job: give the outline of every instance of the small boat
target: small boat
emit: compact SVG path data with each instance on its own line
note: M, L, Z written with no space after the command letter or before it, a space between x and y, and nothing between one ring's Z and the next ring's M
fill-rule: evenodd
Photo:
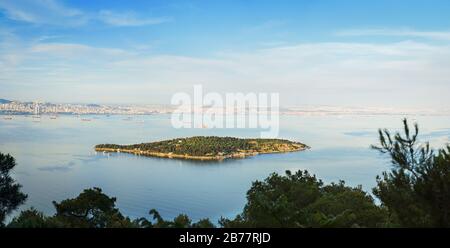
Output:
M90 122L92 120L90 119L85 118L81 119L81 121Z
M6 116L2 118L5 120L10 120L14 119L10 116Z

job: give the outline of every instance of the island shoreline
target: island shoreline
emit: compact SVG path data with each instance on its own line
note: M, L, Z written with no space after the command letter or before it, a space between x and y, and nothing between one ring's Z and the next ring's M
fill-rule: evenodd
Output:
M281 151L259 152L239 153L223 156L199 156L187 155L168 153L162 153L145 151L124 149L100 148L95 148L95 152L116 153L126 153L141 156L156 157L160 158L179 159L190 160L213 161L222 161L228 159L242 159L259 155L268 154L275 154L295 152L303 151L311 148L307 146L303 148L294 149L287 151Z
M142 156L177 159L205 161L221 161L229 159L239 159L256 156L256 155L295 152L302 151L311 148L303 143L277 139L243 139L230 137L202 136L196 136L198 137L183 138L130 145L103 144L94 146L95 152L112 153L127 153ZM204 146L203 154L190 154L186 151L191 151L198 153L199 146L202 150ZM191 146L195 146L193 150Z

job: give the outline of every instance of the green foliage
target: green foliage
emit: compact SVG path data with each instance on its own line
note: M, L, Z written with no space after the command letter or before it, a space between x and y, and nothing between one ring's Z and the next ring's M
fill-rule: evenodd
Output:
M397 132L393 137L388 130L379 130L380 142L380 146L374 146L373 148L381 152L390 156L393 167L390 172L384 172L381 177L377 177L377 187L373 189L374 193L389 210L393 217L397 218L401 226L410 227L450 227L450 147L448 146L444 149L440 149L436 155L430 147L428 143L422 144L418 142L418 135L419 131L417 123L414 126L414 132L412 135L406 119L403 121L404 127L404 136Z
M424 202L426 202L429 207L430 214L434 227L450 227L450 146L447 146L446 149L441 149L433 159L433 166L427 170L425 175L418 181L416 187L420 196L422 196Z
M2 226L4 220L7 215L16 209L25 202L27 196L20 191L21 185L16 183L10 174L13 169L16 165L15 159L7 153L7 155L0 153L0 226Z
M294 174L287 170L285 177L274 173L262 182L258 181L254 182L247 194L247 203L242 214L238 215L235 219L231 220L222 218L219 223L224 227L376 227L384 225L388 222L387 216L387 212L383 209L375 205L372 197L366 193L359 187L355 188L347 187L343 181L338 184L324 185L322 181L311 175L306 171L299 171Z
M205 219L201 219L197 222L192 224L191 227L194 228L215 228L215 225L207 218L203 218Z
M103 193L101 189L97 188L85 189L78 197L65 200L59 203L53 202L56 210L56 214L50 217L46 216L42 213L32 208L21 212L20 215L14 218L8 227L21 227L32 228L36 227L47 228L109 228L139 227L138 221L132 221L128 218L123 216L115 206L115 197L110 197Z
M46 216L41 212L33 208L30 208L30 209L22 211L19 216L15 217L8 225L8 227L13 228L47 228L64 227L63 223L58 222L55 218L50 217Z
M59 203L53 202L56 210L55 219L62 223L67 227L87 227L91 228L118 227L130 227L133 225L131 221L123 216L115 206L116 198L110 197L103 193L101 189L97 188L85 189L79 196L73 199L68 199Z
M174 218L173 221L168 221L163 219L157 210L151 209L149 213L155 221L154 223L144 218L139 219L138 222L141 227L148 228L215 228L214 224L208 219L202 219L195 223L192 223L191 219L185 214L181 214Z
M215 228L214 224L208 219L202 219L193 224L191 220L187 215L180 214L171 221L164 220L156 210L152 209L150 214L155 222L150 221L145 218L141 218L134 220L124 217L115 206L115 199L103 194L100 188L85 189L77 198L64 200L60 203L54 203L57 213L52 216L47 216L33 208L23 211L7 225L11 228Z
M162 141L132 145L101 144L94 148L99 149L105 148L112 149L121 149L128 150L147 151L159 153L171 153L180 155L205 156L228 155L244 151L256 152L273 151L277 151L281 149L301 147L307 147L303 144L281 139L245 139L230 137L202 136L195 136L197 137L184 138Z

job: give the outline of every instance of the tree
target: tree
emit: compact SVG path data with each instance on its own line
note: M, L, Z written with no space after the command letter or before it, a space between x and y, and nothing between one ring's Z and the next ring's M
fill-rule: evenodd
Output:
M63 223L67 227L81 227L94 228L117 227L134 227L134 223L130 219L123 216L115 206L116 198L107 196L100 188L93 188L91 189L85 189L77 198L64 200L59 203L53 201L56 211L56 213L54 217L57 221Z
M49 228L64 227L63 223L58 222L57 220L51 217L46 216L41 212L33 208L30 208L30 209L22 211L19 215L19 216L14 217L13 219L8 225L9 228Z
M201 219L197 222L192 224L191 227L194 228L215 228L215 225L207 218L203 218L205 219Z
M375 205L372 197L365 192L359 187L353 188L349 187L342 181L337 184L324 185L322 181L311 175L306 171L299 171L294 174L287 170L285 177L274 173L262 182L258 181L253 183L251 188L247 193L247 203L242 214L238 215L235 219L231 220L222 218L219 223L224 227L376 227L386 225L388 222L386 210Z
M149 221L145 218L141 218L133 220L123 216L115 206L116 198L105 195L100 188L94 188L90 189L86 189L77 197L73 199L68 199L59 203L53 202L56 209L56 214L52 216L47 216L33 208L23 211L7 225L11 228L213 228L214 226L209 219L202 219L197 222L193 223L187 215L181 214L176 217L171 221L164 220L158 212L154 209L150 210L150 214L156 222Z
M22 186L16 182L11 176L11 172L16 165L15 159L11 156L9 154L5 155L0 152L0 226L3 225L3 222L7 215L18 208L22 204L24 203L28 196L20 191Z
M381 152L390 156L393 167L390 172L384 172L381 177L377 176L377 187L373 189L373 193L381 200L382 204L388 208L394 218L398 218L399 223L405 227L450 227L450 146L439 150L436 154L430 147L429 143L419 143L418 138L419 129L417 124L414 125L414 132L411 133L410 128L406 119L403 120L404 130L404 136L397 132L393 137L388 130L379 130L380 146L373 146L373 148Z
M137 221L141 227L148 228L215 228L214 224L208 219L200 219L198 222L192 223L192 221L186 214L181 214L174 218L173 221L164 220L156 209L152 209L148 212L156 222L152 222L144 218L137 219Z

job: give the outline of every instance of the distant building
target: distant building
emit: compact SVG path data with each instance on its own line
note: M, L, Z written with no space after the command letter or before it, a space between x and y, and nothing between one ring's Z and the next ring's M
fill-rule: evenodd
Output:
M40 115L41 113L41 111L39 103L35 102L37 103L34 103L34 114L36 115Z

